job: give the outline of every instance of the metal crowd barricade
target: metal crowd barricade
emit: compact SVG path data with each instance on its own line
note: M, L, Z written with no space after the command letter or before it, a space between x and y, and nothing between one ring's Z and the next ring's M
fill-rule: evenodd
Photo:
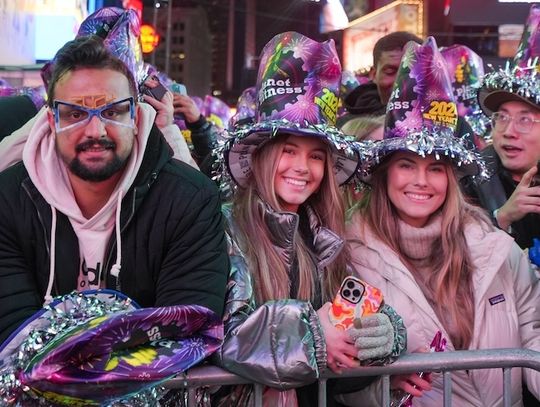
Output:
M540 371L540 352L524 349L491 349L489 350L459 351L432 353L419 353L402 355L395 363L384 366L378 366L362 367L343 371L341 375L329 373L319 379L319 407L326 407L326 383L328 379L370 376L382 376L383 381L382 392L382 406L386 407L390 406L390 375L403 374L423 371L427 372L434 371L443 373L444 393L444 407L452 406L451 395L451 372L457 370L471 370L476 369L503 368L503 402L505 407L511 407L511 379L510 372L512 367L528 368ZM206 365L191 369L183 375L168 381L165 386L169 388L188 388L188 407L196 406L195 397L197 388L209 386L244 384L254 384L255 406L262 406L262 396L263 386L214 366Z

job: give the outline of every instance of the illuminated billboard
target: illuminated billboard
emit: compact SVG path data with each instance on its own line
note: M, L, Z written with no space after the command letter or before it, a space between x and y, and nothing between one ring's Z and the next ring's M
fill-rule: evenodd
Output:
M391 3L349 23L343 34L343 63L344 69L354 72L366 70L372 66L373 62L372 51L375 44L378 39L394 31L408 31L420 37L424 37L425 33L425 18L424 5L422 0L399 0Z
M34 9L36 23L35 30L35 60L48 60L52 59L57 51L68 41L72 40L75 36L81 23L87 15L87 4L86 0L45 0L36 2Z
M32 64L39 60L48 60L52 58L58 49L68 41L74 38L80 24L87 15L87 0L18 0L16 1L0 1L0 35L2 39L0 43L0 65L19 65Z
M21 0L17 2L13 1L9 2L4 1L0 2L0 65L21 65L34 63L34 51L35 25L34 16L32 13L25 11L26 0Z

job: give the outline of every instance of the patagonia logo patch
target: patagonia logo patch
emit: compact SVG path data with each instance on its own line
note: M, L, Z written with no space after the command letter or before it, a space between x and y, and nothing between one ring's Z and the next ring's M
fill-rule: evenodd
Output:
M490 298L489 297L489 301L492 306L505 301L505 298L503 294L500 294Z

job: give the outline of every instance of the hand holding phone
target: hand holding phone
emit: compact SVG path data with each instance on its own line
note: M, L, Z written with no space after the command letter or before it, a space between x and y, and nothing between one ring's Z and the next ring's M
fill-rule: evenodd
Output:
M329 317L334 326L341 330L346 330L353 326L354 320L370 314L376 313L383 304L383 296L381 290L353 276L347 276L344 280L329 310Z
M182 95L187 95L187 90L185 85L180 83L174 82L170 85L170 87L172 92L175 93Z
M161 83L156 75L151 75L146 78L143 84L140 89L141 93L148 95L160 101L167 92L167 88Z
M183 84L174 83L170 86L173 93L173 98L174 114L176 119L184 120L187 127L190 124L198 122L204 113L200 111L204 106L199 106L194 97L187 96L186 88Z

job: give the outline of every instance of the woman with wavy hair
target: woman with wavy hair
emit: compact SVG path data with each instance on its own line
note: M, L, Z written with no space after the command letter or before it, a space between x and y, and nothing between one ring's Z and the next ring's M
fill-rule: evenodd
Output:
M435 309L438 315L445 315L456 329L453 342L459 349L464 349L470 344L473 330L474 302L472 284L473 265L464 230L468 224L477 223L486 233L494 230L489 219L481 209L466 202L459 187L453 166L449 160L436 160L433 156L416 157L411 153L396 153L383 162L372 177L372 189L362 202L362 211L367 225L379 239L399 255L402 262L412 270L416 270L414 257L407 254L406 247L410 242L405 241L401 223L406 215L400 215L400 202L394 205L395 200L390 191L395 181L388 178L397 173L409 171L409 167L419 167L429 162L428 174L440 174L441 182L446 183L446 196L441 206L424 218L419 217L404 222L425 227L421 220L428 221L432 216L440 219L440 233L435 236L427 258L420 259L438 272L425 276L425 284L432 289ZM409 204L412 212L414 203ZM423 164L415 164L416 160ZM428 199L434 199L434 195Z
M334 259L326 268L326 272L322 277L320 289L315 290L310 247L299 237L305 225L300 224L300 229L295 231L292 241L294 245L293 251L298 263L297 287L292 287L283 254L275 245L265 217L268 206L279 212L291 211L290 205L281 198L279 188L267 180L277 177L281 155L291 156L296 153L294 144L304 142L297 136L284 134L276 137L254 153L252 159L252 175L246 188L238 190L234 198L232 215L238 226L239 233L236 238L244 249L254 277L256 298L261 302L279 298L288 298L291 287L295 290L297 299L309 300L315 295L322 296L327 300L334 296L347 273L347 265L350 256L346 245L337 253ZM323 142L315 139L320 150L316 152L316 160L321 162L324 174L317 189L308 199L310 209L298 208L301 214L308 210L320 217L321 226L327 228L339 236L344 236L344 209L340 191L334 175L333 161L329 146ZM245 238L254 236L258 238Z
M361 329L338 330L329 320L330 301L335 297L345 276L350 275L349 252L344 241L344 208L339 187L352 178L359 164L359 154L333 125L340 79L339 61L332 41L317 43L297 33L290 32L277 35L264 49L259 72L257 122L237 127L223 149L223 159L235 191L232 203L224 207L230 246L231 272L224 320L225 340L215 359L221 366L252 381L264 384L263 403L267 406L317 406L317 388L310 386L327 368L336 372L368 363L387 363L393 361L405 347L405 330L400 319L387 304L378 313L361 318ZM238 386L233 389L222 389L220 405L251 405L253 396L250 386ZM366 379L356 379L344 386L329 384L328 405L333 405L333 395L342 391L355 391L367 385Z
M371 188L354 209L347 233L351 249L351 263L359 277L381 289L385 294L385 298L403 318L407 328L408 352L425 352L439 331L446 341L446 351L501 348L524 348L540 350L540 286L527 258L510 236L494 227L484 212L465 201L458 183L458 177L482 173L484 164L455 137L457 117L448 75L437 74L442 59L434 41L431 37L423 46L408 44L399 71L386 118L384 138L372 148L371 159L367 160L361 173L364 180ZM498 406L503 404L503 387L502 368L452 372L453 403L460 406ZM443 375L434 374L422 378L415 374L391 377L391 386L397 395L408 397L404 392L416 397L414 406L443 406ZM512 369L511 405L521 405L521 369ZM538 397L540 388L539 373L525 370L524 374L529 387ZM371 398L364 396L363 406L377 405L378 387L374 384L364 390ZM407 112L393 107L405 104L411 107Z

